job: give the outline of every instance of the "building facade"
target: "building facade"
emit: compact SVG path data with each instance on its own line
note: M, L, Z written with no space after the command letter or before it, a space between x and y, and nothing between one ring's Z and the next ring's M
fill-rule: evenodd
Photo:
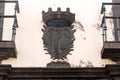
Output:
M76 0L77 1L71 0L72 1L64 0L66 1L60 0L54 0L50 1L46 0L42 1L26 0L21 0L17 1L11 0L8 1L4 0L0 0L0 40L1 38L0 45L0 63L1 61L0 70L0 80L65 80L63 79L72 80L120 80L120 69L119 60L120 56L119 51L120 53L119 40L119 21L120 17L119 12L120 5L119 0L100 0L102 1L94 0L90 1L86 0L82 1Z

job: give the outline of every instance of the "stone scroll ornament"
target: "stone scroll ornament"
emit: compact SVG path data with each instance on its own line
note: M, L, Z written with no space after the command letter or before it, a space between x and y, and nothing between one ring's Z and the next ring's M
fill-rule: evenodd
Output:
M75 14L70 12L70 9L68 8L67 7L66 11L61 11L61 8L58 8L57 11L52 11L51 7L50 9L49 7L48 12L42 11L42 16L43 22L46 24L42 27L45 27L41 30L43 31L43 35L42 40L43 38L44 49L47 50L48 54L50 54L52 59L57 60L55 59L60 60L58 59L64 60L69 53L70 55L70 51L74 50L73 49L73 43L75 39L74 36L75 29L72 28L75 26L70 25L74 22L75 18Z

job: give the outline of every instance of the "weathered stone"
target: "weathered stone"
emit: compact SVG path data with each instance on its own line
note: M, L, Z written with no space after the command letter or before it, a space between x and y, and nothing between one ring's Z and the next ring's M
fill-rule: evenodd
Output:
M67 27L70 27L70 26L74 21L75 20L75 14L70 12L70 9L68 8L66 9L66 11L61 11L61 8L58 8L57 11L52 11L52 8L50 8L48 9L48 12L42 11L42 14L43 16L42 16L43 20L47 26L53 26L54 25L55 26L56 25L56 26L60 26L61 25L63 26L63 25L66 25ZM63 24L64 22L65 24ZM56 22L58 22L56 23ZM57 23L59 23L57 24ZM58 24L59 24L59 25Z
M56 62L52 62L47 64L47 68L70 68L70 64L69 63L64 61L65 62L61 62L60 61Z
M0 41L0 58L1 60L10 58L10 57L14 58L18 57L15 55L17 55L15 42L13 41Z
M102 58L106 58L110 59L114 61L120 61L120 42L116 42L112 41L114 42L104 42L103 48L102 51Z
M44 32L43 39L42 37L43 41L45 50L49 51L48 52L48 54L50 54L53 59L62 59L66 58L66 57L70 52L71 51L72 51L73 46L73 42L75 39L73 33L74 35L75 30L73 30L68 27L60 28L48 27L42 32Z
M32 67L12 67L9 65L0 65L0 80L108 80L112 79L119 80L120 72L120 65L108 65L105 67L101 67L85 68L48 68Z
M42 37L43 41L45 50L49 51L48 52L48 54L50 54L52 59L60 59L64 60L66 57L70 52L70 51L74 50L72 49L73 47L73 41L75 40L74 35L75 30L74 30L72 26L71 28L71 25L75 19L75 14L74 14L70 12L69 8L67 8L67 10L65 12L61 11L61 8L58 8L57 11L52 11L51 7L50 9L49 7L48 12L43 11L42 13L42 17L44 22L46 25L46 27L44 24L44 29L42 29L42 30L44 34L43 35L43 39Z

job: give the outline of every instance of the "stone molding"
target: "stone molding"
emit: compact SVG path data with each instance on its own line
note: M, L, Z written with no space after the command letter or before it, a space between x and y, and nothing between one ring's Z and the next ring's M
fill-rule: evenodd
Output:
M12 58L16 58L17 56L16 46L14 41L0 41L0 60L2 60L7 59L11 57Z
M117 62L120 61L120 42L110 41L106 42L104 42L102 52L101 52L102 54L102 58L105 59L105 58L110 59Z
M67 80L65 79L72 80L89 80L87 79L92 80L108 80L112 78L112 79L116 80L120 80L120 65L106 65L105 67L101 67L85 68L50 68L34 67L12 67L9 65L0 65L0 79L3 80L60 80L58 79L63 80Z

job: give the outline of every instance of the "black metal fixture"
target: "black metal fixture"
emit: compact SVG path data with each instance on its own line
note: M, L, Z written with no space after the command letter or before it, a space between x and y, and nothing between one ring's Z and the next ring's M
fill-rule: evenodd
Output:
M120 6L120 3L102 3L101 14L103 14L102 22L101 26L102 28L103 44L102 54L102 58L106 58L110 59L114 61L120 61L120 22L119 24L120 20L120 15L114 15L114 13L116 13L115 9L114 11L115 8L113 8L115 5ZM108 30L109 25L107 25L106 20L110 19L109 20L111 19L113 21L114 31L114 36L115 40L113 41L108 40L108 35L111 34L107 32ZM108 6L111 5L113 10L113 14L112 16L106 15L106 6Z
M15 41L16 29L18 27L17 14L18 13L20 12L19 8L19 4L18 1L14 0L16 1L11 0L13 1L0 1L0 3L14 3L15 5L15 10L13 11L15 11L13 15L4 15L0 16L0 18L13 18L14 20L12 28L12 41Z
M12 15L4 15L4 13L1 14L0 17L3 21L4 19L5 18L13 18L14 20L12 28L12 37L10 41L8 39L7 41L3 40L2 41L2 36L1 34L0 47L0 61L2 61L2 60L10 58L10 57L14 58L18 57L16 55L17 52L16 51L15 39L16 31L17 26L18 28L17 14L18 13L20 12L19 8L19 4L17 0L11 0L7 1L3 0L0 0L0 4L4 4L8 3L6 4L12 3L10 4L15 4L14 14ZM1 33L2 35L2 31L3 29L2 30L3 26L2 25L1 29ZM1 23L4 24L3 22Z

